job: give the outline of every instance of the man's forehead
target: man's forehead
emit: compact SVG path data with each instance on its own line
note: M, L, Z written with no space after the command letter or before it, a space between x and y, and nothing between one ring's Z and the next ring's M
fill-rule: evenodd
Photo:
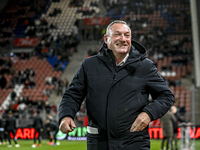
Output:
M129 28L126 24L120 23L117 23L113 24L110 28L120 27L124 27Z
M130 33L131 32L129 27L125 24L114 24L110 27L110 31L111 33L116 32L123 32Z
M115 23L117 24L113 24L110 28L112 32L113 31L118 32L124 30L122 31L127 30L127 32L130 32L130 28L125 24L119 23Z

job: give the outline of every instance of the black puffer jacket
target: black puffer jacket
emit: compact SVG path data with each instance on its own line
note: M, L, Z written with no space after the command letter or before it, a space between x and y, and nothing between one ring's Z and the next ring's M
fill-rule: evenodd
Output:
M42 119L40 115L36 115L38 116L35 116L33 122L33 126L35 129L39 129L43 128L43 123Z
M81 65L77 73L74 77L69 87L65 92L60 105L59 112L59 121L66 116L71 116L73 119L81 104L86 95L86 103L89 122L90 126L98 127L100 132L104 134L104 138L98 137L100 136L95 137L92 135L91 139L99 139L96 141L101 141L105 138L107 146L101 149L117 150L119 149L128 150L134 147L134 141L137 140L149 139L148 128L142 131L134 132L130 133L131 126L138 114L143 111L147 112L153 121L163 116L170 108L174 101L172 92L170 90L158 73L157 69L152 61L146 58L147 57L146 50L142 45L134 41L133 40L131 49L129 53L129 58L123 66L119 68L116 67L114 57L111 51L107 47L107 46L104 42L98 53L96 56L85 59ZM150 93L153 101L148 100ZM98 145L103 144L100 142L95 143ZM88 140L90 140L90 134L88 134ZM147 140L147 145L150 145ZM138 147L137 150L142 148Z

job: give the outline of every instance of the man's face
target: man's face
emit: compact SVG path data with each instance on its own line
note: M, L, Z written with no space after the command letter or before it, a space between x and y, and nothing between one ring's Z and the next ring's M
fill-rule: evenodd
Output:
M104 36L104 40L107 45L109 49L113 51L114 55L117 54L125 54L129 52L131 45L131 32L128 26L124 24L120 23L116 23L114 24L110 27L109 34Z

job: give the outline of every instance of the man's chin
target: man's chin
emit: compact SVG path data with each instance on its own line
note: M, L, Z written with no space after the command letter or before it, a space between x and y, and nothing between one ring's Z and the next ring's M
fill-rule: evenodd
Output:
M127 53L129 50L127 48L123 49L122 48L118 49L118 52L121 53Z

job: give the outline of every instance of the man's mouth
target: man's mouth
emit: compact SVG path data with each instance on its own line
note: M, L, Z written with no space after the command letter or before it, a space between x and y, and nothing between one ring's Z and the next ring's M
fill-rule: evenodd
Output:
M118 43L115 45L120 46L128 46L126 44Z

